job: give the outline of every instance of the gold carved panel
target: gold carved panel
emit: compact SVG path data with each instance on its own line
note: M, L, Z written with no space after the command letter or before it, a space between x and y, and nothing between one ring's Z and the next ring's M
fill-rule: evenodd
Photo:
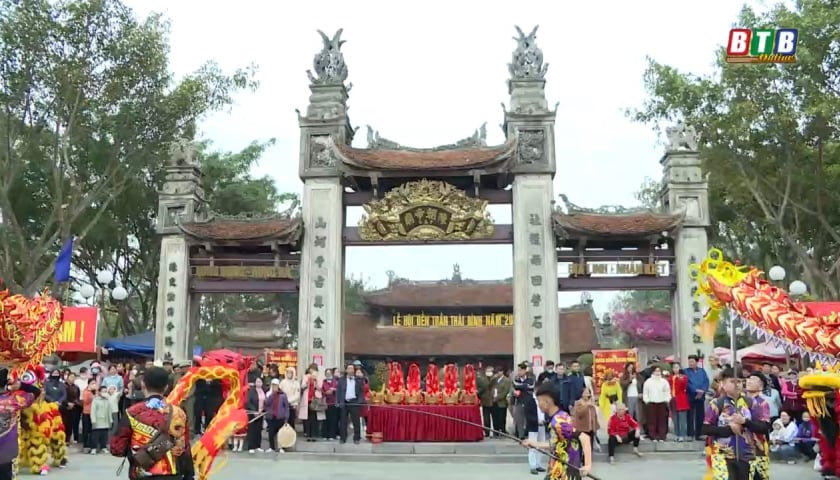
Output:
M461 190L446 182L423 179L419 181L408 182L386 193L382 199L372 201L363 206L366 212L359 224L360 239L368 241L443 240L469 240L492 237L494 229L493 221L487 210L488 202L481 199L469 197Z

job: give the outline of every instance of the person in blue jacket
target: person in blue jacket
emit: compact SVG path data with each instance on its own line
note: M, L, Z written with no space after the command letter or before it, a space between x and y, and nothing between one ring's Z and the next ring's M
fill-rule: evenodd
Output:
M580 367L580 363L576 360L570 363L570 372L566 375L561 399L563 403L563 408L570 412L576 403L581 397L585 388L585 382L583 374Z
M689 355L688 360L688 367L683 370L687 378L687 390L690 406L687 429L688 436L692 437L696 440L701 440L703 424L705 413L705 403L706 393L711 385L706 371L698 365L698 355Z

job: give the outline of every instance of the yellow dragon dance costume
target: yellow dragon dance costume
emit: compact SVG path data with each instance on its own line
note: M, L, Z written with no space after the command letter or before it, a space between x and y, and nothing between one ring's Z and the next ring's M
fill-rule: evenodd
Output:
M35 474L48 470L47 462L48 452L52 454L54 464L61 465L66 463L65 439L58 408L46 407L41 400L40 382L44 380L44 370L40 365L44 357L54 353L63 322L63 307L45 291L41 296L30 299L20 295L11 295L5 290L0 292L0 368L5 372L3 382L4 391L0 395L0 467L12 466L12 475L16 476L19 460L25 460Z
M34 474L46 475L50 470L50 466L63 468L67 463L66 433L57 404L44 401L42 388L45 377L44 366L38 365L29 369L19 378L13 374L12 378L13 382L19 381L23 384L35 384L41 393L30 406L22 410L20 419L18 464L29 468L30 472Z

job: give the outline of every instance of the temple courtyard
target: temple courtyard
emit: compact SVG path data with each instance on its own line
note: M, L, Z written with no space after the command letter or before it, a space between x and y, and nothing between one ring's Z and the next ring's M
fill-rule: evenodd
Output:
M348 461L345 455L337 455L344 460L329 460L320 455L313 455L289 453L280 455L231 455L221 460L211 476L212 480L230 480L246 478L263 478L267 472L288 480L320 480L334 476L343 480L392 480L397 472L401 480L426 480L431 477L440 480L474 478L509 480L517 478L541 478L529 474L524 455L522 464L477 463L456 461L444 463L413 462L373 461ZM701 480L706 467L702 458L671 457L653 454L643 459L620 458L616 465L606 464L603 460L596 463L595 474L602 480L625 480L660 477L666 471L668 480ZM50 475L62 480L87 480L91 478L112 478L122 460L105 455L93 456L74 454L68 467L60 471L53 471ZM816 474L807 464L779 465L773 464L771 477L775 480L791 480L807 475L809 479ZM119 478L126 478L124 470Z

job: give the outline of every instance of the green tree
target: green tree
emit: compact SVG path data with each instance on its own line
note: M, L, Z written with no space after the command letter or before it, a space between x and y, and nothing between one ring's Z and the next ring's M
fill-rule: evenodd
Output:
M797 64L734 65L726 63L724 48L718 48L715 73L702 77L681 72L651 59L644 77L648 98L642 108L629 112L636 121L647 123L658 129L664 123L682 119L700 133L700 153L710 177L711 212L714 223L711 234L711 244L723 247L729 256L766 268L779 263L795 278L803 279L817 297L840 298L840 211L833 206L840 204L840 192L834 187L840 179L840 143L838 139L840 112L840 50L836 47L840 32L840 3L817 0L798 0L792 8L781 4L761 13L745 7L739 16L738 25L748 28L777 28L781 26L799 27Z
M253 86L251 70L240 70L229 76L213 63L205 64L194 73L176 82L168 69L168 24L157 14L138 20L129 8L116 0L0 0L0 193L0 276L14 291L32 295L49 282L57 249L73 235L80 236L77 245L94 258L125 253L113 248L98 250L106 233L121 250L133 249L130 229L143 230L145 220L130 215L148 204L149 187L158 183L158 167L173 139L192 136L194 122L206 114L231 104L232 93ZM151 269L154 258L146 258L136 268ZM134 217L129 225L116 221Z

